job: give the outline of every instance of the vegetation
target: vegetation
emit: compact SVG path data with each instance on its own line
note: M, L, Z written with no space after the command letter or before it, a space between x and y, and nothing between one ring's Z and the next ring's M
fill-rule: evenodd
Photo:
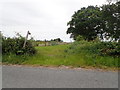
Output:
M104 5L101 7L93 6L89 6L86 8L84 7L79 10L73 14L72 18L68 23L69 29L68 27L67 34L71 34L71 37L75 39L76 41L77 36L81 35L85 40L89 41L94 40L98 37L101 39L110 39L115 41L119 41L120 39L120 11L119 13L120 5L120 1L118 1L118 2L110 4Z
M2 35L0 31L0 63L2 60Z
M105 49L98 46L102 44L100 43L95 42L79 41L81 42L76 42L72 44L64 45L49 46L43 47L36 47L38 53L32 56L16 55L11 54L9 55L3 55L3 63L17 64L34 65L51 66L63 66L61 65L76 67L88 67L105 68L118 68L119 56L118 57L114 57L106 51L104 55L101 51ZM105 46L108 44L106 43L107 44L101 45Z
M59 38L56 39L51 39L51 41L62 42L64 41Z
M47 40L45 39L44 41L38 40L32 40L32 45L35 46L52 46L60 44L58 43L63 43L63 40L59 39L61 38L57 38L55 39Z
M76 12L75 13L72 17L72 20L68 22L69 27L67 31L67 33L73 33L71 34L74 39L76 40L76 37L79 35L83 36L84 39L89 41L90 40L94 40L97 36L98 32L97 34L98 30L99 32L100 26L99 26L101 22L101 14L100 9L99 7L89 6L86 8L84 7L79 10Z
M104 28L105 38L110 38L115 41L119 41L120 39L120 11L119 13L120 7L120 1L119 1L114 4L103 5L102 8L102 18L105 24L105 30Z
M32 44L30 40L28 40L25 47L23 47L23 46L25 39L24 37L20 36L18 37L11 38L3 37L2 38L2 54L4 55L5 54L9 54L7 55L11 54L22 55L26 54L31 55L36 53L36 51L34 47L33 48Z
M93 42L81 41L77 42L79 41L75 42L69 47L69 49L65 52L70 53L74 55L79 55L80 57L78 58L83 58L83 62L84 62L86 66L90 66L88 65L98 67L105 66L110 67L114 66L115 67L119 67L120 65L118 65L119 63L118 64L119 60L120 56L119 57L120 53L120 47L117 45L115 45L119 43L102 42Z
M25 39L21 36L13 38L9 38L3 37L2 43L3 47L2 46L3 56L3 63L12 64L24 64L33 65L54 66L60 66L62 65L76 67L86 67L107 68L116 68L120 67L120 39L120 15L119 11L120 7L120 1L113 4L110 3L101 7L93 6L84 7L77 11L72 17L71 21L68 22L69 27L67 31L67 34L71 34L71 37L75 39L75 42L70 44L62 45L57 45L62 42L64 42L59 38L50 41L44 40L46 41L42 41L28 40L26 44L25 48L23 48L24 41ZM47 47L41 47L37 45L42 44ZM51 45L47 46L46 43L51 43ZM110 39L108 43L107 39ZM32 46L36 46L35 48ZM37 49L37 54L36 52Z
M94 54L96 55L105 57L105 56L120 57L120 45L119 47L118 43L114 42L93 42L81 41L77 42L79 41L75 42L69 47L70 50L71 48L73 52L78 53L83 52L83 51L87 53Z

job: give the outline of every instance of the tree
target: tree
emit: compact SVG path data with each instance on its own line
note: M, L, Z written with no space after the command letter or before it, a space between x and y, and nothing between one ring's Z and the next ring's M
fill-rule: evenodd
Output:
M105 0L107 1L109 5L113 2L119 2L120 0Z
M110 4L111 4L113 0L105 0Z
M116 41L120 41L120 1L118 1L118 2L110 4L110 3L106 5L104 5L101 7L88 6L87 8L84 7L77 11L77 13L76 11L72 17L71 21L69 21L67 25L69 26L67 30L67 34L71 34L71 37L74 38L75 41L76 39L79 35L83 37L86 40L90 41L96 39L98 37L102 39L107 39L111 40L109 39ZM110 2L113 0L107 0Z
M114 3L116 4L111 3L113 4L103 5L102 8L102 17L105 24L104 34L104 38L106 38L107 37L113 39L111 40L119 41L120 39L120 1L118 2Z
M95 7L93 6L89 6L86 8L84 7L77 11L77 13L76 11L72 17L71 21L69 21L67 25L70 27L67 29L67 34L71 34L71 37L75 39L73 40L76 40L77 36L81 35L84 39L90 41L90 40L94 40L98 35L99 34L101 33L101 29L104 24L102 22L101 17L101 13L102 15L100 8L96 6Z
M63 42L64 41L59 38L55 38L57 39L51 39L51 41Z

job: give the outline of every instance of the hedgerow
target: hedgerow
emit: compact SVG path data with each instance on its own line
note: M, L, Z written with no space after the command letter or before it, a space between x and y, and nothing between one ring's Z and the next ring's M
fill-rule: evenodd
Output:
M120 57L120 47L119 42L93 42L81 41L77 41L75 42L71 45L67 51L70 52L75 53L79 53L83 51L91 54L94 54L102 56L107 56Z
M25 54L32 55L36 53L36 51L32 44L33 43L29 40L27 40L26 45L24 48L23 46L25 39L24 37L20 36L18 37L11 38L9 37L10 38L2 37L2 54L12 54L21 55Z

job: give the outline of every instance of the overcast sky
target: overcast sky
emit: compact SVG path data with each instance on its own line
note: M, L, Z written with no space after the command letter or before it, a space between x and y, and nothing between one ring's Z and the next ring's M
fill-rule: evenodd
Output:
M85 7L89 5L98 5L98 6L106 3L106 0L0 0L0 31L6 36L11 37L15 36L16 31L24 36L25 36L28 30L32 33L30 34L32 35L28 37L30 38L32 36L36 40L45 40L45 39L49 40L57 38L61 38L63 40L67 42L69 42L71 41L69 37L71 36L66 34L67 28L67 22L71 20L71 17L74 13L76 11L83 7Z

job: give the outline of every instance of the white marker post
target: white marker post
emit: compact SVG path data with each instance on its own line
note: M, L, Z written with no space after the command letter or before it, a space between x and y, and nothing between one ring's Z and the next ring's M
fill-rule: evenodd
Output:
M32 34L28 31L24 42L23 48L25 48L28 36L28 35Z

